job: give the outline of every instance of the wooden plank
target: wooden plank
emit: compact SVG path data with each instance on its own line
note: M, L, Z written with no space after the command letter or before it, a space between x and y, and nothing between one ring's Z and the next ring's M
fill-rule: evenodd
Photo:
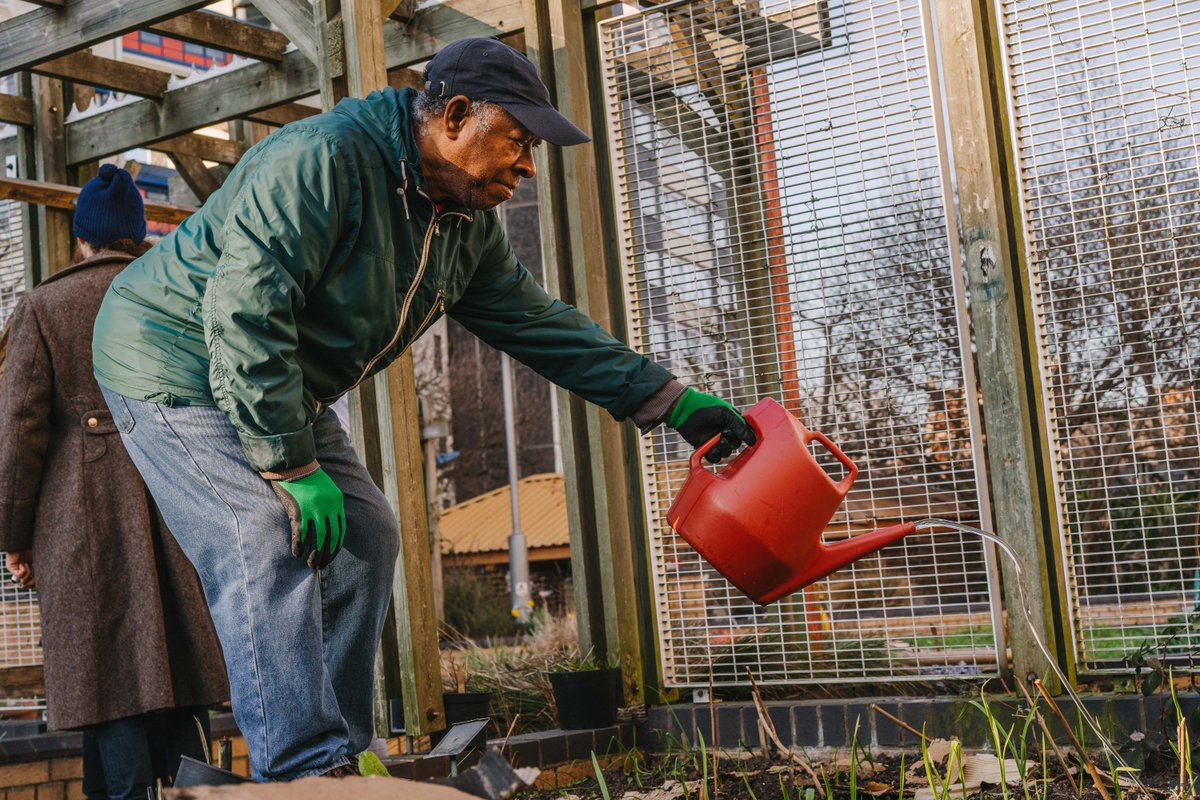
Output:
M67 149L69 162L73 164L101 158L161 140L188 133L202 127L308 96L316 90L317 68L297 50L286 54L279 65L258 63L168 91L160 103L147 100L124 105L112 111L97 113L67 125Z
M33 103L29 98L6 94L0 94L0 123L5 123L23 126L33 126Z
M0 23L0 76L27 69L41 62L60 57L170 17L196 9L207 4L209 0L142 0L134 4L123 0L88 0L66 4L61 8L37 8Z
M70 123L67 127L67 148L70 165L98 159L237 117L248 116L316 93L320 87L317 67L298 51L286 53L279 64L258 63L168 91L159 104L149 100L132 103ZM428 60L438 49L463 36L485 36L519 31L524 22L521 0L497 0L491 4L481 0L452 0L420 10L407 27L393 21L384 22L385 57L389 71Z
M44 673L42 665L8 667L0 668L0 698L7 699L16 699L45 696Z
M202 204L219 188L221 183L212 173L201 158L185 154L171 153L169 157L181 178L200 202Z
M524 0L447 0L419 9L407 25L391 20L384 25L384 39L388 70L409 66L428 60L447 45L461 38L501 36L520 32L525 24Z
M397 514L401 535L401 549L393 586L394 627L399 653L401 692L405 700L405 733L415 735L443 729L445 721L440 674L440 657L429 545L429 533L418 406L411 348L375 379L377 437L373 443L369 432L364 431L364 441L355 444L367 449L378 449L381 457L383 488ZM351 95L361 97L387 83L387 65L381 29L379 0L342 0L346 62L346 84Z
M65 184L68 180L65 144L64 121L68 108L62 81L34 75L33 84L34 123L33 127L35 168L34 174L39 181ZM73 237L71 227L71 214L59 209L37 206L36 211L39 236L37 262L40 275L46 277L72 264Z
M1036 401L1024 367L1035 359L1029 333L1021 329L1021 265L1011 246L1010 232L1017 221L1010 216L1003 180L1005 165L1013 163L1002 154L999 121L992 110L1006 106L993 98L1003 85L985 72L990 37L976 0L936 0L934 10L944 78L949 140L959 198L973 198L959 205L959 223L977 351L996 533L1013 546L1025 564L1038 566L1026 588L1042 640L1069 660L1070 654L1056 631L1054 594L1063 590L1060 577L1052 584L1051 565L1061 563L1060 555L1049 548L1048 515L1041 502L1039 476L1045 472L1039 435L1034 425ZM1015 676L1021 680L1030 672L1057 686L1030 630L1021 622L1012 622L1007 629ZM1007 561L1001 561L1005 598L1011 622L1021 604L1015 578ZM1068 661L1068 676L1073 679L1073 664Z
M193 43L211 47L238 55L272 63L280 63L289 40L283 33L206 11L194 11L144 27L147 31Z
M69 185L7 177L0 177L0 199L7 199L56 209L73 210L80 189ZM193 208L146 200L145 204L146 220L174 224L180 223L197 210Z
M412 19L415 14L417 4L416 0L381 0L381 18L386 19L390 18L402 22L407 22Z
M320 113L320 109L298 103L285 103L274 107L255 111L242 115L242 118L250 122L279 127L298 120Z
M623 670L625 705L644 703L644 658L638 592L639 580L633 540L636 502L630 491L628 465L637 461L629 449L628 432L599 408L573 399L564 404L564 465L568 494L572 561L582 648L590 647ZM566 301L576 304L604 328L619 334L624 327L620 303L610 281L609 271L597 265L613 265L615 254L607 251L595 144L544 149L555 153L538 173L546 272L557 272L557 289ZM591 98L601 93L589 74L584 24L577 0L530 0L526 7L525 37L533 59L547 80L558 109L586 132L595 129Z
M51 8L60 9L66 6L66 0L26 0L24 1L34 5Z
M34 73L142 96L159 99L165 93L171 74L163 71L94 55L89 51L83 50L78 52L40 63L32 68Z
M312 4L303 0L255 0L254 6L282 32L311 63L319 64L322 47L316 37L316 29Z
M186 135L165 140L148 145L149 149L186 157L193 157L228 165L235 165L246 150L239 142L200 134L186 134Z

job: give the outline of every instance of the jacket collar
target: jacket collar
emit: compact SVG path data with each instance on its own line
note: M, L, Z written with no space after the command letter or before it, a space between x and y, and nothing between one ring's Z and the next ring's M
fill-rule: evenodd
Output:
M415 193L431 204L427 182L420 165L420 155L412 128L412 105L417 91L409 88L399 90L389 87L371 93L364 99L344 99L334 110L348 116L371 137L378 149L385 154L387 162L399 189L411 200ZM440 213L455 212L470 222L474 217L473 211L461 206L443 208Z
M128 254L115 252L100 252L91 257L75 263L41 281L38 286L47 284L68 275L76 273L88 268L115 263L119 263L123 266L133 261L136 257Z

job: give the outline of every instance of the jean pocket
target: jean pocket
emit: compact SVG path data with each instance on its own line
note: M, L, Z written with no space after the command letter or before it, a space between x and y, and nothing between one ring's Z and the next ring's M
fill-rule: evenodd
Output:
M136 423L125 398L113 392L107 391L103 394L112 416L112 420L118 430L124 434L130 433L134 428Z

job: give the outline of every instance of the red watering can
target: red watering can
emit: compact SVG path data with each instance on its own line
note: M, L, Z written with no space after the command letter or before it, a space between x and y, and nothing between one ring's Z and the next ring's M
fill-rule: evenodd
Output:
M755 602L765 606L829 575L838 569L917 530L914 523L902 523L827 545L821 535L850 489L858 472L856 465L821 433L810 431L772 398L764 398L744 413L758 440L717 473L704 469L700 459L720 438L715 437L691 455L689 477L667 513L671 527L720 573ZM835 482L815 460L807 445L816 439L848 470L841 482Z

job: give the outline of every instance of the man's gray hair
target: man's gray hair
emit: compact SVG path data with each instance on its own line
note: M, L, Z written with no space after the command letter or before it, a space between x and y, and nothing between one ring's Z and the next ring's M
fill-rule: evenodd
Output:
M440 118L444 113L450 97L422 90L418 92L414 99L412 109L416 123L420 128L424 128L430 120ZM502 107L495 103L488 101L472 101L468 115L475 118L478 124L485 130L490 130L495 122L497 112L502 111Z

